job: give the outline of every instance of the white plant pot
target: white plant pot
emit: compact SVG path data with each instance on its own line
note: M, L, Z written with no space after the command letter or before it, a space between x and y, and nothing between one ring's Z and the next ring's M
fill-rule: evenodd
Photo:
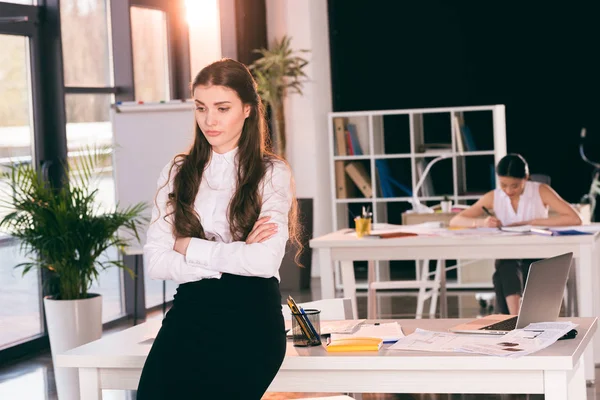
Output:
M95 294L90 294L90 298L78 300L55 300L48 296L44 297L44 302L48 332L54 366L56 355L84 344L102 338L102 296ZM55 380L59 400L80 400L78 372L75 368L54 368Z

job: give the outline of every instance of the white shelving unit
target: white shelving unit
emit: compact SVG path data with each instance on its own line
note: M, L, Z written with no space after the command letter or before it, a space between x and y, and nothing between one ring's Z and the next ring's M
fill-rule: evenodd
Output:
M416 197L425 204L434 205L447 196L456 204L467 204L480 198L482 194L495 187L494 166L506 153L505 105L482 106L343 112L329 113L329 138L331 182L335 182L331 190L334 230L353 227L352 217L361 206L369 206L373 213L373 222L388 222L401 219L399 214L390 219L388 208L394 203L403 203L399 208L410 209L411 195L426 165L439 155L448 157L433 164L425 181ZM371 186L372 196L366 197L350 177L345 168L350 164L361 164L365 182ZM393 192L383 190L381 176L385 182L389 176L404 186L404 190L393 186ZM381 278L390 273L388 268L377 268ZM386 164L389 173L380 176ZM351 146L360 148L352 153Z

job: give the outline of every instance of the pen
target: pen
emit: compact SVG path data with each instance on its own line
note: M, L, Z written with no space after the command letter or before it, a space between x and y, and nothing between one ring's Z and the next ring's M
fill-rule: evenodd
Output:
M304 316L309 329L310 329L315 339L315 341L320 341L319 336L319 335L316 330L316 329L311 322L308 316L304 310L301 306L297 306L301 314Z
M292 312L293 317L295 317L297 321L309 342L313 345L317 345L321 343L321 341L316 332L316 329L312 325L303 309L299 307L291 296L288 296L288 304Z
M483 211L489 216L491 217L493 216L491 212L484 206L482 206Z

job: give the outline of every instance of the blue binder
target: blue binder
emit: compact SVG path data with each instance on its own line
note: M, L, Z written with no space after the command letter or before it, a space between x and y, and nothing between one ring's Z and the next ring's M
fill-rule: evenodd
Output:
M412 190L408 187L398 181L392 176L387 160L379 159L375 161L376 167L378 171L379 178L382 195L385 198L397 197L395 194L394 187L399 189L407 196L412 197Z

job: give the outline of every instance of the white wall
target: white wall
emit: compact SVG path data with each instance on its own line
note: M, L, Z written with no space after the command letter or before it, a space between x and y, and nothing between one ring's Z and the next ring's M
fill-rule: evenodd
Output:
M200 70L210 63L219 59L222 57L221 42L221 31L219 11L219 0L186 0L186 18L188 22L189 32L190 57L191 67L191 76L190 80L192 80Z
M298 198L314 198L314 237L332 232L332 216L330 190L329 149L327 115L332 109L329 42L328 37L327 0L298 1L294 0L266 0L267 8L267 31L269 44L276 38L280 39L285 33L292 38L291 43L292 49L310 49L310 53L303 54L310 61L305 70L310 80L303 87L303 96L295 94L289 96L285 105L287 140L288 138L287 157L294 173ZM318 260L313 253L312 276L319 276Z

